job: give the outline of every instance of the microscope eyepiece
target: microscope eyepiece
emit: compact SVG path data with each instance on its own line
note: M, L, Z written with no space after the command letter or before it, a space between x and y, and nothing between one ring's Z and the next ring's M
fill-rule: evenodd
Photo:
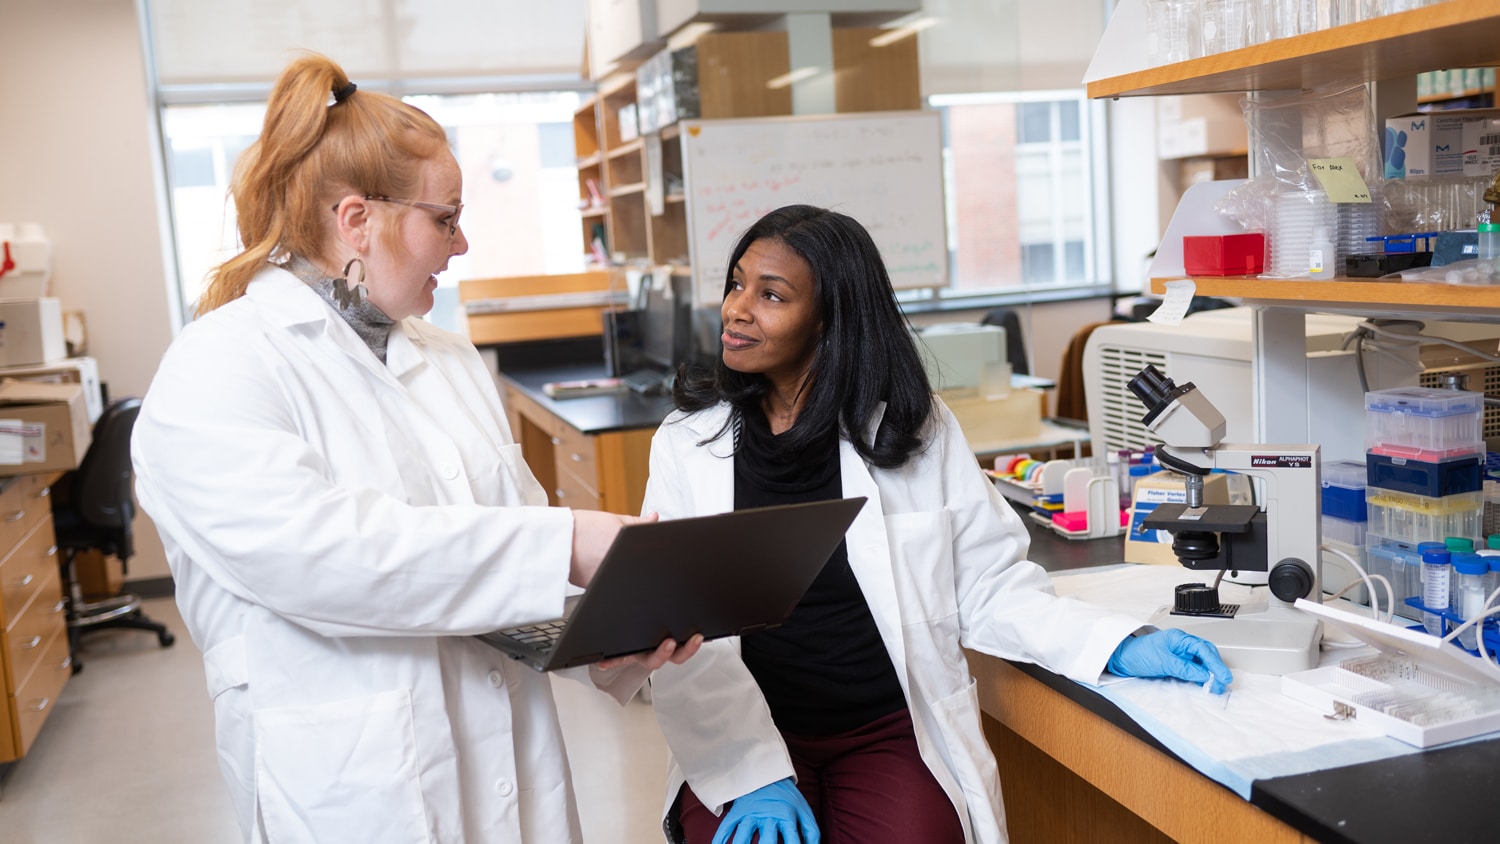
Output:
M1169 402L1176 385L1172 379L1164 374L1153 365L1149 364L1126 384L1131 392L1138 397L1148 409L1152 409L1158 405Z

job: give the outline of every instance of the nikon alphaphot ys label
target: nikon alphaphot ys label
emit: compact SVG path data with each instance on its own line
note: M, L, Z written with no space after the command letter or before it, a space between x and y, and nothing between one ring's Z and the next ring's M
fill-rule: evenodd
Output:
M1311 455L1251 455L1250 464L1252 468L1270 467L1279 468L1311 468L1313 464Z

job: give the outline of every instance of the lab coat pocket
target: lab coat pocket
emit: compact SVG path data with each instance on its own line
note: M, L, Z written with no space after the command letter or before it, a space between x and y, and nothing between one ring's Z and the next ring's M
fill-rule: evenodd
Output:
M947 748L952 772L967 804L969 824L974 842L998 842L1006 840L998 771L994 756L982 732L976 682L971 678L964 690L934 702L932 707L935 720Z
M262 710L255 713L257 799L267 838L273 844L288 842L371 841L408 843L433 841L428 833L418 774L415 736L409 691L400 689L360 698L306 706Z
M890 514L885 517L893 574L899 598L901 622L908 625L957 616L957 608L952 553L952 536L951 513L946 509L932 511Z

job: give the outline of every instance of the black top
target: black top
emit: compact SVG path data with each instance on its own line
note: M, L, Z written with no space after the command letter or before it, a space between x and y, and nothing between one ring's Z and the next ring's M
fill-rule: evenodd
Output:
M840 544L783 627L746 636L741 641L742 658L763 692L779 730L811 738L844 733L906 708L903 690L849 562L846 544ZM799 455L780 448L763 413L755 413L742 420L735 459L735 509L842 498L837 433Z

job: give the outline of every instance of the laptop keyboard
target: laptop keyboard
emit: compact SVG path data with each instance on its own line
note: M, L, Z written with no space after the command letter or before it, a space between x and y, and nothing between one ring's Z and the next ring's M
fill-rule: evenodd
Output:
M500 631L501 635L526 644L543 652L548 652L554 647L557 640L561 635L566 626L566 621L555 621L532 625L528 625Z

